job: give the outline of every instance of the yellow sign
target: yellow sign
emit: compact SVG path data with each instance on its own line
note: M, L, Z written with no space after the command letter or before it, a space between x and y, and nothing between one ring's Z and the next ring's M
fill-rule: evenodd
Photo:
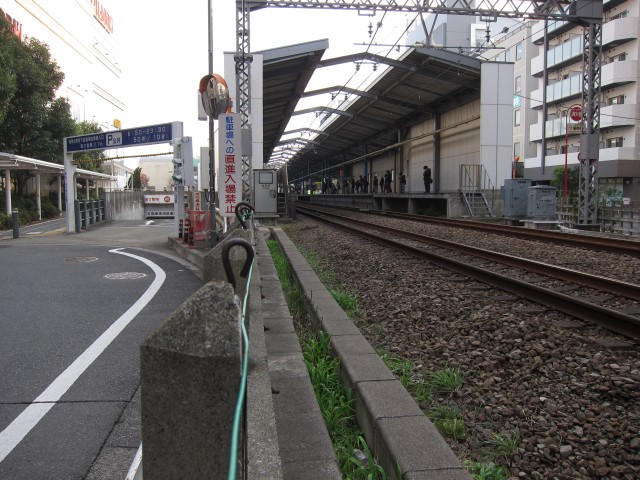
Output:
M118 119L114 119L113 122L114 127L118 128L119 130L121 127L121 121Z

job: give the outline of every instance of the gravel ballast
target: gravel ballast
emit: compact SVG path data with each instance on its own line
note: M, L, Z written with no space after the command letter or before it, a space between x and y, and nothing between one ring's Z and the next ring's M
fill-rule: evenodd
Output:
M507 467L512 478L539 479L640 479L640 349L629 342L612 347L602 346L601 338L618 341L620 337L557 312L547 311L526 300L458 276L433 265L330 228L311 220L301 218L283 229L302 252L313 252L323 276L330 273L342 290L358 296L360 313L353 320L373 346L401 356L413 363L413 378L420 379L435 371L459 367L465 375L462 387L454 393L443 394L420 405L426 413L435 402L457 408L467 431L461 440L447 440L460 459L488 460ZM640 277L640 259L606 254L458 229L389 219L374 220L392 226L400 221L405 228L503 252L540 260L631 282ZM518 449L507 457L493 454L495 434L518 436Z

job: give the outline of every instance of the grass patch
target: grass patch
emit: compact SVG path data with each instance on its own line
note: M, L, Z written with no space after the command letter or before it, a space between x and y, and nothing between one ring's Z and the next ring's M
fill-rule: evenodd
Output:
M412 362L398 355L393 354L381 349L376 349L376 351L385 364L394 375L396 375L404 387L407 388L412 384L411 375L413 367Z
M425 374L425 381L431 385L436 390L443 392L456 392L460 387L464 379L464 375L459 367L452 368L446 367L445 369Z
M469 461L465 461L464 464L465 468L470 472L475 480L506 480L508 477L508 472L506 468L490 463L477 462Z
M381 466L376 463L357 423L353 406L354 398L351 391L345 391L340 380L340 367L339 360L330 354L330 336L323 332L317 333L312 329L311 322L305 310L300 291L293 281L290 266L276 241L270 240L267 243L277 270L290 311L294 320L294 326L301 343L303 355L320 409L332 442L344 478L354 480L386 480L387 476ZM357 300L355 304L357 310Z
M329 292L349 318L353 318L358 312L358 298L354 295L347 293L341 291L337 289L331 289Z
M446 405L436 405L427 412L427 415L442 434L456 441L458 441L464 438L466 434L466 428L463 421L460 416L457 408Z
M494 433L488 442L488 454L494 458L508 458L516 452L518 448L520 439L518 434L515 432L506 432L508 433L498 432L499 433Z

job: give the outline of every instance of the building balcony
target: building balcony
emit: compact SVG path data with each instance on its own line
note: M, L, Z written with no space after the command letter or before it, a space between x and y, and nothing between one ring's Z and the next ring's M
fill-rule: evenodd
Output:
M564 117L557 118L546 121L546 138L549 139L562 137L566 136L567 119ZM532 142L538 142L542 141L542 123L537 123L530 126L529 139ZM572 126L577 124L569 119L570 129L569 135L573 136L581 134L572 132L571 128L578 128Z
M619 18L605 23L602 28L602 41L603 49L611 48L616 46L638 38L640 31L640 18L636 16L628 16L630 17Z
M581 62L583 54L582 39L582 35L575 35L569 41L551 48L547 52L547 70L552 71L557 70L573 63ZM531 60L531 75L538 77L542 76L544 68L544 54L542 53Z
M636 124L636 109L637 105L631 104L618 104L600 108L600 129L615 128L633 126Z
M599 151L599 161L606 161L629 160L637 160L639 157L639 149L634 147L617 147L613 148L601 148Z
M549 40L559 35L575 28L576 28L576 25L566 21L556 20L548 21L547 32L547 36ZM534 44L542 45L544 41L544 21L538 21L532 28L532 34L531 39Z
M574 75L572 77L547 85L547 95L546 100L547 104L570 100L581 96L582 92L582 75ZM543 89L541 88L531 92L532 108L537 109L541 109L543 105Z
M602 88L613 88L620 85L636 82L638 77L638 60L628 60L614 62L603 65L601 69L601 82Z

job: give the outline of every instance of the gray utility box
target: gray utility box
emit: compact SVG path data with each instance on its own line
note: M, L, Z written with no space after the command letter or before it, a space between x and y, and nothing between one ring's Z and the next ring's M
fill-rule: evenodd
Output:
M528 190L531 186L531 180L527 179L506 179L505 181L503 194L504 198L504 217L511 218L523 218L527 216L528 194Z
M256 213L277 213L277 170L265 169L253 169L253 176L254 198Z
M541 219L554 220L556 211L556 188L548 186L533 186L528 188L528 204L527 217L535 219Z

